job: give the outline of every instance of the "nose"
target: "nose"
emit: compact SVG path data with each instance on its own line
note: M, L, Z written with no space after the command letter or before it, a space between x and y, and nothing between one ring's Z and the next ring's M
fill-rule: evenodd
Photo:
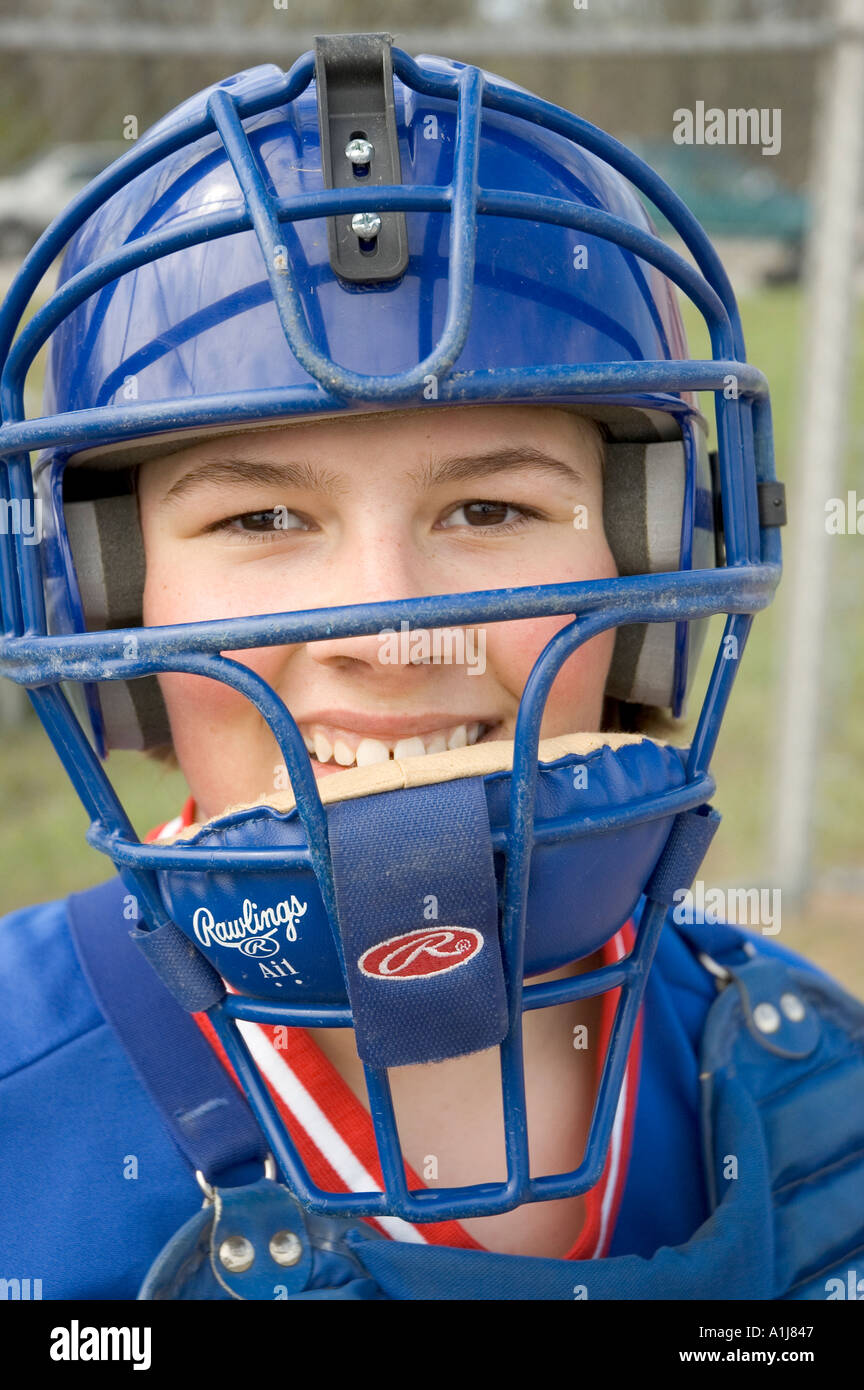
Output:
M388 649L386 636L383 630L381 634L372 634L360 637L338 639L327 639L308 643L309 656L318 664L333 669L358 671L362 668L368 673L379 673L392 682L395 666L387 664L386 655Z
M346 547L328 574L329 582L322 586L320 605L328 607L406 600L443 591L436 584L446 584L442 576L439 580L424 567L422 557L408 535L394 536L394 525L360 524L359 517L352 544ZM356 670L379 674L391 684L406 681L411 685L423 674L416 663L393 663L393 640L387 632L400 631L400 619L408 615L397 613L374 632L363 636L326 639L309 643L307 649L312 660L333 669ZM407 673L400 681L399 672ZM400 649L405 654L404 641Z

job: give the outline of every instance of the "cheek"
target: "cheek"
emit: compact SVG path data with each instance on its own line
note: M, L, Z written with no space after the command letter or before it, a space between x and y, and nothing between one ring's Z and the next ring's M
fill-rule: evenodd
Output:
M282 760L274 737L261 714L245 696L218 680L179 673L164 673L159 679L170 723L174 750L196 803L199 815L207 818L221 812L227 805L265 795L272 789L274 775ZM246 665L257 668L266 680L268 672L260 669L260 652L230 654Z
M274 738L263 716L249 698L223 681L182 673L171 672L160 675L159 681L171 725L173 738L178 755L185 768L184 749L188 754L206 747L211 754L215 743L227 754L234 740L252 756L275 747ZM277 649L256 649L227 653L231 659L260 675L270 687L278 689L280 669L285 660L285 647Z
M235 725L255 717L254 707L242 695L220 681L182 673L164 673L158 677L171 724L174 741L178 749L180 744L193 745L210 741Z
M490 661L498 678L512 694L520 697L537 659L554 636L571 622L571 617L563 616L496 625L487 629L487 645ZM547 712L573 701L593 700L602 695L615 642L615 632L609 631L591 639L565 660L554 681L547 702Z
M147 548L146 574L143 598L143 617L147 627L223 618L259 611L249 605L254 596L242 591L236 581L231 585L224 566L199 564L189 557L183 547L150 544ZM238 601L241 596L246 606L240 607Z
M235 733L248 737L250 731L259 730L262 737L269 738L260 714L245 696L222 681L183 673L169 672L158 676L171 723L176 750L183 761L183 749L194 750ZM149 556L143 603L144 624L151 627L242 616L266 610L266 603L256 607L245 593L245 604L239 604L236 588L232 590L218 573L183 572L170 558L157 555L152 562ZM269 684L274 684L289 647L229 651L226 656L260 674Z
M548 719L554 722L555 728L550 727L549 733L569 732L575 728L595 729L601 726L605 687L615 643L615 631L603 633L592 639L566 660L551 689L546 707Z
M599 727L602 716L604 690L615 642L615 630L593 637L564 660L548 694L542 728L544 736ZM570 624L572 617L539 618L491 626L486 634L489 658L498 680L519 700L537 659L557 633ZM558 563L550 566L547 560L542 573L534 572L529 579L520 578L519 583L577 582L582 580L612 578L618 574L615 561L604 540L589 550L582 548L577 564L565 545L556 556Z

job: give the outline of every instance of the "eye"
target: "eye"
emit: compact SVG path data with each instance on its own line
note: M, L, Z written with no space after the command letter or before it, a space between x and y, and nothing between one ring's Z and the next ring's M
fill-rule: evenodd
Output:
M309 522L298 513L280 505L271 509L241 514L215 522L206 528L207 533L222 532L238 534L241 539L250 541L264 539L270 536L277 537L285 532L309 529Z
M508 532L526 524L528 520L540 517L541 513L530 507L512 504L502 501L481 499L463 503L446 517L442 524L446 527L464 525L472 529Z

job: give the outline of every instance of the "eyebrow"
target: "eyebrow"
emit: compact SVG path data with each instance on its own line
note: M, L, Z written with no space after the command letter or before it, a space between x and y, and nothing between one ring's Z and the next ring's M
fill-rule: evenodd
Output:
M426 487L484 477L502 471L514 471L531 468L570 482L585 483L584 475L572 465L533 446L516 446L465 456L433 457L421 472L409 475Z
M216 487L241 483L289 487L335 495L350 488L350 477L314 467L306 462L254 460L241 456L222 456L196 465L174 482L163 499L163 503L173 503L199 487ZM477 454L433 457L420 469L408 475L420 488L484 478L500 472L527 469L539 470L571 484L584 484L585 476L572 465L532 445L489 450Z
M279 463L251 459L241 456L221 456L196 465L174 482L163 498L163 503L172 503L200 487L217 487L242 483L256 485L273 485L335 494L339 490L337 477L306 463L285 462Z

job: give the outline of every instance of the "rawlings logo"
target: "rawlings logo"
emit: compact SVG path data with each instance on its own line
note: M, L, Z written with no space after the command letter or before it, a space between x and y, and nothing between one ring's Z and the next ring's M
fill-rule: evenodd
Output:
M358 966L363 975L375 978L394 979L416 978L450 971L464 964L480 951L483 945L483 935L475 929L462 927L443 927L434 929L420 929L392 938L368 948L359 959Z
M212 912L206 907L198 908L193 915L193 929L196 937L204 947L215 945L239 949L243 954L251 957L273 955L280 949L279 942L273 939L280 926L286 926L285 935L288 941L295 941L297 937L296 919L305 915L308 904L299 902L293 894L290 900L282 900L274 906L257 910L257 904L244 899L241 917L223 921L215 921Z

